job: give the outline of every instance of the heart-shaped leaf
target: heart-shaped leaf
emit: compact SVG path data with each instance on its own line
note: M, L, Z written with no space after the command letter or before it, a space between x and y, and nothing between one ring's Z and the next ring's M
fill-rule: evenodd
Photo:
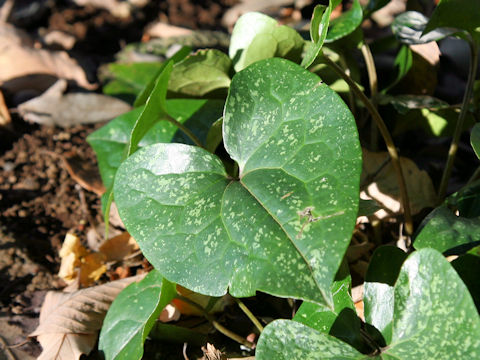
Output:
M256 12L250 12L241 16L236 23L233 30L230 42L229 55L233 62L235 71L239 71L251 64L257 61L273 57L281 57L299 63L304 45L304 41L300 35L293 29L285 25L280 26L275 19L263 14Z
M288 61L276 58L258 62L233 77L224 112L223 135L226 150L239 166L239 179L233 179L227 175L220 160L203 149L179 144L156 144L140 150L120 166L115 181L115 197L121 218L149 261L168 279L197 292L214 296L224 295L229 287L231 295L239 297L254 295L258 289L275 295L293 297L331 304L330 286L348 244L356 219L361 158L355 122L344 102L315 75Z
M428 18L419 12L415 11L407 11L397 16L394 20L391 26L393 32L399 41L405 44L411 45L414 44L424 44L433 41L437 41L455 32L451 29L439 28L434 31L432 31L427 34L422 36L422 34L428 22Z
M138 117L143 112L143 107L139 107L114 119L103 127L89 135L87 140L94 150L96 154L103 183L107 188L112 185L115 174L123 159L125 147L128 143L131 132ZM168 114L179 122L185 124L200 140L204 141L211 125L214 120L222 115L223 109L223 100L178 99L166 100L166 106ZM172 124L166 121L159 121L147 132L138 145L142 147L155 143L175 141L185 143L191 143L191 140Z
M480 357L480 319L468 290L455 271L440 253L432 249L423 249L412 254L403 264L394 288L392 334L391 341L382 349L377 345L377 350L383 352L375 358L407 360L446 358L467 359L475 359ZM319 358L352 359L361 359L368 358L349 345L295 321L277 320L268 325L260 337L257 347L257 359L315 359ZM379 292L377 297L372 298L372 309L378 307L374 304L387 300Z
M414 245L415 249L432 248L442 252L464 245L472 247L476 242L480 241L480 217L468 218L460 216L456 216L446 205L442 205L431 212L424 220L414 241Z
M352 8L330 22L330 28L328 32L326 37L325 42L329 43L342 38L348 35L354 31L361 23L363 19L363 11L361 6L358 0L354 0Z
M314 61L318 55L322 47L326 37L328 29L332 7L331 9L332 3L330 3L330 6L317 5L314 9L312 16L310 28L310 34L312 42L310 46L307 50L305 55L301 62L301 66L308 68Z
M102 328L99 341L99 349L103 351L104 355L107 360L112 359L141 359L143 354L143 344L163 308L173 299L176 294L175 284L164 281L159 271L153 270L139 283L132 283L119 294L112 304L105 318Z
M276 320L266 326L261 335L256 348L256 360L268 360L272 359L279 360L307 360L326 359L345 360L364 359L367 357L349 345L333 337L298 322L286 320Z
M168 90L178 94L182 94L192 96L203 96L215 90L222 89L227 89L230 83L229 72L232 64L230 58L221 51L212 49L200 50L196 53L188 57L174 66L170 79Z

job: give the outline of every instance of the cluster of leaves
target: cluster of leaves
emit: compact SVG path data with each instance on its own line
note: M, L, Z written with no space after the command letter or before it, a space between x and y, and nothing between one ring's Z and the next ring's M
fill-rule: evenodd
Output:
M103 199L106 214L113 198L126 227L155 269L143 281L128 286L115 300L104 321L99 344L107 359L134 359L143 356L143 344L163 307L176 297L175 283L199 293L215 297L228 293L236 298L252 296L259 290L275 296L305 300L292 320L276 320L267 325L259 339L255 356L259 359L360 359L369 356L385 359L412 359L441 357L480 358L480 321L474 301L479 305L478 288L471 267L479 268L478 232L479 184L470 184L433 211L418 230L414 244L417 251L409 255L394 247L379 247L374 254L365 279L365 324L357 317L350 293L351 279L343 261L359 211L361 149L354 116L338 94L327 83L330 57L340 64L344 53L364 45L361 22L389 1L373 0L364 8L355 0L351 9L330 23L330 14L340 1L331 0L329 6L316 6L311 23L311 42L306 42L295 30L257 12L241 16L232 33L229 55L210 48L189 55L189 49L183 49L163 64L138 66L135 76L123 76L124 81L111 86L110 91L136 93L135 109L118 117L87 139L97 154L102 178L108 190ZM396 80L379 94L379 98L394 104L401 114L414 109L443 109L449 106L424 97L408 98L388 95L389 89L399 82L411 66L411 53L407 45L425 43L451 34L467 40L475 54L480 43L479 24L480 3L472 0L442 0L430 20L418 13L408 12L399 16L392 26L401 47L396 60L399 70ZM472 132L472 146L478 154L480 147L479 127ZM441 253L461 255L451 265ZM156 76L145 76L155 69Z

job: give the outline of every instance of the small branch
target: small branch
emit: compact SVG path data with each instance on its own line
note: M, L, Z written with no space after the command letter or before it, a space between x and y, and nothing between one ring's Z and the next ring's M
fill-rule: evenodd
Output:
M378 85L377 74L374 60L370 48L364 41L361 47L361 51L364 58L366 64L370 90L370 99L373 105L377 108L377 103ZM378 128L374 122L372 122L371 125L370 143L373 150L378 150Z
M468 106L473 93L473 86L475 81L478 59L478 47L472 38L469 42L470 46L470 61L468 78L461 109L456 125L451 144L449 149L447 161L444 170L438 192L437 203L440 204L445 197L449 180L451 175L460 137L463 130L464 122L468 110Z
M376 123L385 142L389 154L392 160L392 164L396 172L404 214L405 228L408 235L413 234L413 225L410 210L409 200L405 180L397 151L395 147L389 131L380 115L375 107L372 103L351 78L336 64L326 56L323 56L325 61L342 79L346 81L356 96L362 101Z
M240 308L247 316L255 326L256 326L260 333L262 332L264 328L259 321L248 308L240 299L236 298L234 298L235 301Z
M195 145L199 147L204 148L204 147L201 142L195 134L189 129L185 126L169 115L167 115L165 119L177 127L185 133L192 141Z
M176 298L191 305L199 310L208 321L213 325L215 329L222 333L222 334L239 343L245 346L250 349L253 349L254 344L237 334L226 328L215 320L211 315L207 313L203 307L188 298L181 295L177 295Z

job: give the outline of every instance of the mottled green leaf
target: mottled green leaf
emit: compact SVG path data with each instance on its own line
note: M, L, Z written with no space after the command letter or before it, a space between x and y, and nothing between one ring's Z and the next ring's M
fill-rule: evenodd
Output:
M415 11L407 11L397 16L394 20L391 26L393 32L399 41L405 44L411 45L414 44L424 44L433 41L437 41L455 32L455 30L440 28L423 35L422 34L428 22L428 18L419 12Z
M112 185L114 176L123 159L124 152L134 125L138 117L143 111L142 106L114 119L104 126L90 135L87 140L96 153L103 184L108 188ZM171 117L184 124L202 141L204 141L211 125L223 113L223 101L216 100L178 99L166 100L166 111ZM191 143L191 140L172 124L166 121L159 121L148 131L139 143L140 147L156 143L175 141L185 143Z
M442 100L436 98L431 96L425 95L399 95L393 96L381 94L379 97L379 103L382 105L392 104L399 113L403 115L407 113L411 110L418 109L426 109L433 110L442 109L450 107L450 105Z
M223 117L213 123L208 132L207 135L205 142L205 148L209 151L213 153L214 153L218 146L219 146L223 139L223 132L222 134L223 126Z
M342 340L359 350L363 348L364 344L360 332L361 322L357 316L354 304L350 293L351 289L351 279L347 263L344 261L337 274L331 289L334 305L334 310L326 306L305 302L304 301L296 313L293 319L323 333L331 335L338 339Z
M327 36L325 40L326 43L332 42L348 35L354 31L361 23L363 19L363 11L361 6L358 0L353 1L352 8L345 12L337 18L330 22L330 27L328 31Z
M221 89L227 89L230 83L229 73L232 65L229 57L221 51L212 49L200 50L194 54L186 58L174 66L170 78L168 90L178 94L193 96L203 96L216 90Z
M474 218L467 218L455 215L445 204L435 209L425 218L420 227L419 231L415 237L414 244L415 249L432 248L442 252L461 246L473 246L475 242L480 241L480 217Z
M237 72L257 61L273 57L281 57L299 63L304 45L304 41L300 35L293 29L285 25L280 26L275 19L263 14L255 12L251 12L241 16L236 23L232 33L229 50L229 55L233 62L234 68Z
M364 313L366 323L370 324L380 331L384 339L387 343L391 341L392 335L393 316L394 306L394 285L400 271L401 266L407 257L407 254L397 247L391 246L383 246L376 249L371 259L366 276L364 287Z
M143 354L143 344L163 308L173 299L176 294L176 289L174 284L164 281L159 271L153 270L139 283L132 283L119 294L112 304L105 318L102 328L99 341L99 349L103 352L106 359L124 359L128 360L141 359Z
M335 338L298 322L286 320L276 320L266 326L259 339L256 349L256 360L309 360L328 359L343 360L364 359L368 358L349 345Z
M308 48L304 57L300 65L306 68L312 64L318 55L322 47L327 34L330 18L332 8L330 2L330 6L317 5L314 9L311 22L310 29L310 33L312 44Z
M428 33L433 30L440 28L447 27L466 30L478 38L480 38L480 1L476 0L441 0L437 6L425 28L424 33Z
M452 267L440 253L432 249L422 249L410 255L403 265L395 286L392 340L382 356L389 355L394 359L416 360L421 359L475 359L480 358L480 320L472 299L466 287Z
M474 127L472 129L470 139L471 145L475 153L480 160L480 124L478 123L474 125Z
M258 289L274 295L300 298L314 302L331 304L330 286L348 245L358 209L358 191L361 166L361 154L354 120L346 105L317 76L284 59L268 59L254 64L236 75L232 81L224 112L223 135L226 150L239 166L239 179L232 179L226 173L220 160L203 149L176 144L158 144L141 149L120 166L115 182L115 197L121 217L130 233L135 237L147 258L165 277L194 291L213 296L223 295L229 289L233 297L253 296Z

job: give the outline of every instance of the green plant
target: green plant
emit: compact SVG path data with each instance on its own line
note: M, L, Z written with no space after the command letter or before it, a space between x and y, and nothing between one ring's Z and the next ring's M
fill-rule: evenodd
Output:
M384 359L480 358L480 321L474 300L478 303L478 286L465 264L478 265L479 192L475 178L463 189L443 201L455 153L472 96L479 42L480 17L469 18L467 12L480 11L479 2L463 0L442 0L430 20L415 13L404 13L392 24L400 50L396 58L399 72L391 83L379 92L372 53L359 27L363 19L388 2L372 0L364 10L356 0L351 9L330 24L330 12L340 2L332 0L329 6L316 6L310 27L311 42L305 42L297 32L258 12L246 14L238 22L232 34L229 56L215 50L203 50L185 58L185 51L159 67L158 74L136 91L135 109L117 118L87 139L97 153L101 174L107 190L103 200L106 215L113 198L126 227L155 269L144 280L125 289L113 303L102 329L99 347L108 359L140 359L143 353L143 344L162 308L176 296L175 284L212 297L212 304L226 292L233 296L261 333L256 352L257 359L359 359L369 357ZM379 246L370 262L364 285L365 322L358 318L350 293L351 279L344 258L359 211L361 151L356 121L366 109L384 140L395 171L403 207L406 233L410 236L414 231L402 165L388 127L378 109L384 103L392 103L400 115L416 109L445 109L449 104L416 96L408 101L389 93L412 68L412 55L407 45L434 40L452 34L468 40L472 54L469 79L438 196L439 205L424 221L415 235L415 251L409 256L397 247ZM258 290L279 297L304 300L293 320L275 320L264 328L238 298L254 296ZM361 49L369 73L370 99L361 88L347 49ZM221 325L206 309L193 302L218 331L249 347L253 344ZM346 84L352 92L344 95L351 109L329 85ZM477 154L480 145L477 125L470 140ZM448 7L456 6L466 14L448 18ZM448 263L440 253L460 255L455 264ZM375 134L369 139L373 148L379 145ZM444 26L460 29L444 31Z

